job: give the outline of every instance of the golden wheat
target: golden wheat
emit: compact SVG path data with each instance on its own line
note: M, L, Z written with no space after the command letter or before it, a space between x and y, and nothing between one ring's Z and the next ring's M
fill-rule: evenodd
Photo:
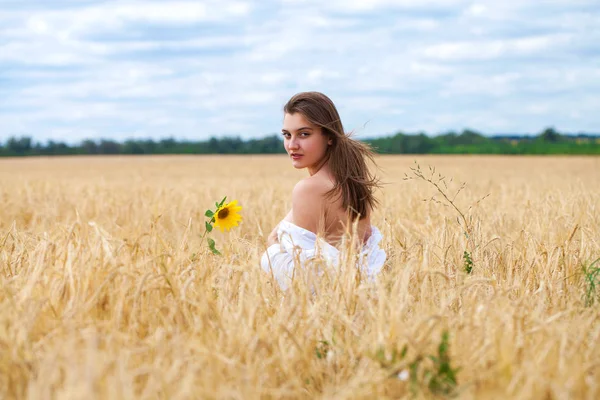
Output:
M600 256L600 158L548 157L378 157L385 186L379 196L382 204L372 220L382 231L389 262L377 283L361 282L354 268L341 268L307 284L301 275L285 295L258 266L266 236L290 206L291 188L306 172L293 170L285 156L216 157L168 156L162 157L99 157L0 159L0 278L0 396L4 398L237 398L381 398L426 397L436 395L430 379L437 365L428 356L437 356L443 331L449 332L449 364L459 368L454 393L461 398L600 398L600 304L586 305L586 288L582 268ZM200 238L204 230L204 211L226 195L243 205L243 224L228 234L211 233L223 255L215 257ZM465 181L468 186L457 195L455 205L473 220L471 237L464 236L454 209L429 198L442 199L432 185L421 180L402 180L416 159L426 173L430 164L446 177L450 195ZM468 249L473 261L473 273L464 273L464 251ZM422 373L407 376L413 364Z

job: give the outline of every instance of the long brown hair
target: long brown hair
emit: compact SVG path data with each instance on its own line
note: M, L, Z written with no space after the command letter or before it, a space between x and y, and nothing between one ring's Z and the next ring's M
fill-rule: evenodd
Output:
M336 107L329 97L319 92L302 92L293 96L284 106L284 113L293 114L297 112L303 115L309 122L322 128L322 133L332 140L332 144L328 148L326 157L335 180L335 186L326 195L330 198L337 195L342 197L342 206L348 210L352 219L362 219L369 215L378 202L374 195L374 189L380 186L379 181L369 169L367 162L369 159L375 166L374 153L369 145L351 138L351 134L346 134Z

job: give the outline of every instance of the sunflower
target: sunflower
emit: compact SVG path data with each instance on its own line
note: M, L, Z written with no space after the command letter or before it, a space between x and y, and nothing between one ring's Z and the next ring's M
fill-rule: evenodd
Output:
M218 208L214 215L215 222L214 226L220 229L223 232L226 228L228 231L233 227L238 226L238 222L242 220L242 216L237 213L243 208L241 206L237 206L237 200L225 204Z

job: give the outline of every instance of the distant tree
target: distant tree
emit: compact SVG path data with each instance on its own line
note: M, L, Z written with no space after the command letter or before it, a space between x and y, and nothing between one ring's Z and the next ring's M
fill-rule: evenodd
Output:
M141 143L135 140L126 140L123 145L122 150L123 154L144 154L145 152L143 147Z
M215 137L211 137L208 142L207 147L207 149L209 153L219 153L220 147L219 140Z
M43 144L38 141L34 144L32 149L32 153L36 155L43 155L45 149Z
M478 132L470 129L465 129L457 139L461 144L484 144L490 140Z
M405 153L412 154L423 154L428 153L434 146L433 141L427 136L423 133L416 135L410 135L405 137L404 145Z
M267 154L271 154L284 153L285 151L283 146L283 142L279 135L273 135L260 139L251 140L249 144L249 153Z
M46 154L55 155L64 155L69 154L71 149L70 148L66 143L62 142L56 142L50 139L47 143L45 151Z
M120 147L119 143L116 142L111 140L107 140L103 139L104 140L101 140L98 146L98 150L99 154L119 154L120 152Z
M24 137L18 138L12 137L7 140L5 147L8 150L6 151L15 155L24 155L32 151L32 141L31 137Z
M99 152L99 147L97 143L95 141L91 140L84 140L81 144L80 146L82 153L87 154L98 154Z
M172 138L163 139L159 142L158 151L162 153L172 153L176 147L177 143L175 139L171 137Z
M151 139L146 139L148 140L141 141L140 144L144 152L144 154L154 154L156 151L157 147L157 143L155 142Z
M545 142L550 142L552 143L560 141L562 137L554 128L550 127L544 130L540 135L540 139Z

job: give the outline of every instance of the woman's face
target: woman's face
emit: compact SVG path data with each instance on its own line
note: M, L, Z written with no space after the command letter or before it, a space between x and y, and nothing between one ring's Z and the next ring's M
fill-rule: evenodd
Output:
M305 119L303 115L297 112L292 114L286 113L284 117L282 132L284 139L284 145L285 149L292 161L292 165L297 169L308 168L310 175L314 174L321 167L323 159L325 158L328 146L332 142L323 133L321 127L312 124Z

